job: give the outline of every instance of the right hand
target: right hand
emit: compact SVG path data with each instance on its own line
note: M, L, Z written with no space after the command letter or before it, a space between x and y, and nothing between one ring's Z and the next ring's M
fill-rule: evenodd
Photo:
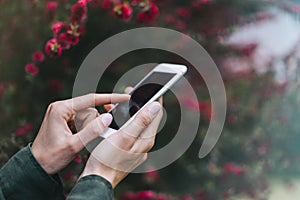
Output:
M162 111L160 103L156 102L153 102L140 111L132 121L126 126L121 128L115 133L104 140L93 150L81 175L81 177L92 175L98 175L106 179L111 183L113 188L134 169L144 161L146 160L148 151L153 147L157 130L162 117Z

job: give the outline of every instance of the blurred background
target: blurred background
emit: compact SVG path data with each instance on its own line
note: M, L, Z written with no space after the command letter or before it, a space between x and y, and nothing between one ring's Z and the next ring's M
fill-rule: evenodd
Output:
M300 82L300 2L284 0L150 0L61 0L54 1L38 0L0 0L0 123L1 129L0 152L0 162L1 166L15 153L34 139L49 103L56 100L70 98L77 71L86 55L98 44L114 34L133 28L147 26L157 26L178 30L188 35L200 43L212 57L219 69L225 84L227 96L227 110L225 126L219 141L211 153L203 159L198 159L198 152L209 123L213 118L210 99L206 86L200 75L188 62L178 56L159 50L148 49L131 52L114 61L101 79L99 92L111 92L115 84L123 74L135 66L147 63L169 62L186 64L190 69L186 76L196 92L199 100L185 99L185 109L190 112L201 112L201 120L197 137L193 143L180 159L164 169L153 171L149 165L149 172L142 174L131 174L116 189L114 198L127 200L140 199L173 199L194 200L243 199L283 199L296 200L300 196L300 127L299 118L300 96L299 92ZM168 92L165 96L164 102L168 115L166 123L158 137L154 149L159 149L171 141L177 129L178 104L173 92ZM61 174L64 185L67 193L71 189L81 171L89 153L83 150Z

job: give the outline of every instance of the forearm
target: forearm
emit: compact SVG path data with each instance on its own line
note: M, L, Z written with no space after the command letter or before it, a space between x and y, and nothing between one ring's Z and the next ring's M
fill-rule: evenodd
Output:
M1 168L0 173L0 185L3 195L6 200L10 200L29 199L33 200L38 199L51 200L61 200L65 199L61 182L57 174L52 176L48 175L43 169L34 157L32 153L29 145L18 152Z
M113 198L113 192L111 184L105 179L99 176L95 175L90 175L82 178L78 181L74 187L69 195L68 200L83 200L81 199L90 200L112 200Z

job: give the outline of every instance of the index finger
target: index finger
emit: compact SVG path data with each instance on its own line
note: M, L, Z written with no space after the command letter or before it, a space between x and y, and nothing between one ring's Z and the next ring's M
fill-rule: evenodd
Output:
M130 95L124 94L101 94L91 93L93 94L89 94L82 96L73 98L73 99L66 100L66 105L71 107L73 109L71 110L77 111L85 109L91 107L103 105L103 104L114 103L129 101L130 97Z

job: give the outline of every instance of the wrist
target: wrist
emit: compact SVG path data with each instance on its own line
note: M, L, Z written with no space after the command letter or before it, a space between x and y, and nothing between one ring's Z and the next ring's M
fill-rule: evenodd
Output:
M34 143L33 143L30 148L31 152L33 156L43 169L47 174L52 175L56 173L49 163L48 164L47 159L44 158L43 155L42 151L38 149Z
M84 177L92 175L96 175L101 177L105 179L111 184L112 188L115 188L119 181L117 181L117 174L112 171L103 170L99 169L93 168L86 166L82 173L81 174L78 180Z

